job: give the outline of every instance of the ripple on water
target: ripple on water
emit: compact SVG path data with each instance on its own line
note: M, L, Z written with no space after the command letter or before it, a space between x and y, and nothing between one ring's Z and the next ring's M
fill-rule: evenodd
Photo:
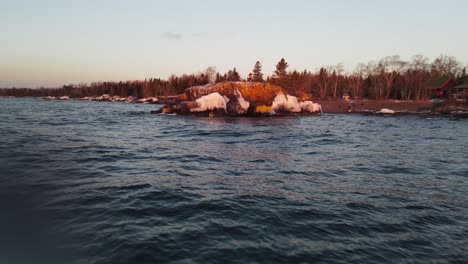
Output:
M68 262L87 263L217 262L351 262L464 262L468 257L466 250L468 203L466 188L468 184L468 141L465 136L468 126L467 120L426 119L406 116L389 118L349 115L325 115L317 117L269 118L201 118L153 115L147 114L156 107L152 105L75 101L47 101L32 99L1 99L0 120L8 120L0 124L0 154L2 174L0 178L0 202L7 212L28 200L34 210L21 212L32 217L22 217L23 221L5 221L17 218L6 214L0 215L0 226L6 230L22 227L37 227L39 215L44 218L46 233L56 239ZM0 240L0 244L8 239L5 234ZM45 241L38 237L27 241Z

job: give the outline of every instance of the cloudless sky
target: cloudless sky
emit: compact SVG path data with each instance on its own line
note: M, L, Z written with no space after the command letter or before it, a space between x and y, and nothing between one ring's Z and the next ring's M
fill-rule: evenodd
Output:
M465 66L468 62L468 1L394 0L390 1L368 0L284 0L280 1L228 0L159 1L83 0L68 1L64 0L0 0L0 86L56 87L63 84L98 81L143 79L153 77L166 78L172 74L196 73L211 65L223 73L235 66L244 78L258 59L262 62L264 73L270 75L278 61L284 57L292 69L314 71L321 66L343 63L347 70L352 70L356 64L396 54L407 60L417 53L433 59L442 53L456 57Z

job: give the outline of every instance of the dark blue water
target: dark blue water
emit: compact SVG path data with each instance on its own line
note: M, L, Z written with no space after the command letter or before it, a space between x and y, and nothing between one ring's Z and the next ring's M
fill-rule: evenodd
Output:
M326 115L315 117L266 118L199 118L148 114L158 106L135 104L77 101L48 101L37 99L1 99L0 104L0 159L1 179L0 262L57 263L223 263L295 263L299 262L366 263L468 263L468 120L454 121L445 118L397 117L382 117L351 115Z

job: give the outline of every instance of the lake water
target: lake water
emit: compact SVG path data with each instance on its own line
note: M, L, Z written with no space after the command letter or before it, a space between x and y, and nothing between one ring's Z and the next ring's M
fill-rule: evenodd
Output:
M0 98L0 262L5 263L164 263L251 263L344 262L411 263L468 263L468 120L453 121L445 118L424 118L411 116L389 117L350 115L331 115L278 118L201 118L148 114L159 107L154 105L79 101L49 101L38 99Z

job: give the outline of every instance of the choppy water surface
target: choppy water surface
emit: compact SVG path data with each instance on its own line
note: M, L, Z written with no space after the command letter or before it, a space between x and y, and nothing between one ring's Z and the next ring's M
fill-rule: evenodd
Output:
M69 263L127 263L194 262L198 263L249 262L380 262L452 262L467 263L468 257L468 120L430 119L415 117L383 117L348 115L325 115L316 117L266 118L198 118L148 114L158 106L117 103L74 101L46 101L38 99L4 99L0 100L0 149L2 196L2 233L0 259L29 260L23 255L63 257ZM44 252L31 249L45 247Z

